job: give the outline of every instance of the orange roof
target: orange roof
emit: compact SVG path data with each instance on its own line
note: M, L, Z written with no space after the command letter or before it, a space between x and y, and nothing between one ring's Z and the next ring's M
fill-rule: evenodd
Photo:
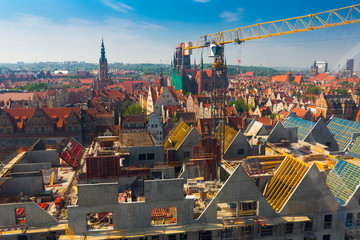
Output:
M300 118L304 116L305 116L306 112L307 111L299 108L294 108L293 107L292 112L296 113L296 115Z
M287 76L285 75L275 75L277 76L273 76L271 79L271 81L280 82L286 82L287 78Z
M0 94L0 101L6 102L10 99L14 101L26 100L27 101L33 97L34 93L30 92L31 93L26 93L12 92L8 92L10 93L6 93Z
M89 85L93 83L93 79L79 79L78 81L83 85Z
M266 126L270 126L272 125L272 121L270 117L256 117L256 121L257 120L262 123Z
M292 77L294 77L294 80L295 82L300 84L301 81L303 77L300 75L296 75Z

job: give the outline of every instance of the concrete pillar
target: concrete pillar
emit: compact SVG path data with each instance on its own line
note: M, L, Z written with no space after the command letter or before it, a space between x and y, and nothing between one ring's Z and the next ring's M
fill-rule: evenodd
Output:
M215 230L217 231L212 231L212 240L221 240L221 230Z
M187 239L192 240L198 240L199 238L199 232L188 232L187 237Z
M240 206L240 202L237 202L236 209L236 217L239 217Z

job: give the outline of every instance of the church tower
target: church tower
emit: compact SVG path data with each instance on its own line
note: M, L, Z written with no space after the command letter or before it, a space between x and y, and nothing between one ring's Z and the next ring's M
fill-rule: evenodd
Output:
M108 73L108 66L107 59L105 56L105 49L103 40L102 39L101 50L101 56L99 60L99 78L96 85L96 89L98 90L102 90L107 87L110 83Z

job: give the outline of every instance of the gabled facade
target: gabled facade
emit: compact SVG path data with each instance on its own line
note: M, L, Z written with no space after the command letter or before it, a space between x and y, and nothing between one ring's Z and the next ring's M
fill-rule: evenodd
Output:
M157 114L153 113L148 116L147 131L152 134L153 137L160 143L164 142L163 141L163 129L162 124L160 118Z

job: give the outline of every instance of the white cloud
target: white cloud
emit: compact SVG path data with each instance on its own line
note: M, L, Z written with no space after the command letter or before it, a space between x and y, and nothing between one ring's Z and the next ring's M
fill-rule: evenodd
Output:
M128 5L121 2L117 2L116 0L114 2L111 0L102 0L103 3L114 10L121 12L127 12L129 10L134 10L134 8Z
M204 3L210 2L210 0L194 0L195 2Z
M233 11L224 11L219 15L224 21L229 22L237 21L241 18L244 11L244 9L242 8L237 8L236 11L232 12Z
M150 29L162 29L163 27L157 24L149 23L150 22L141 21L141 24L143 28Z
M24 14L20 14L14 19L0 20L0 30L7 33L7 37L1 39L0 50L0 62L14 62L21 61L28 62L77 60L78 61L97 62L99 57L101 38L103 35L106 49L106 52L109 62L124 62L128 63L141 62L159 62L159 58L166 59L170 61L174 46L169 43L161 41L166 33L158 29L163 29L162 26L148 22L136 22L124 19L116 18L111 18L101 21L96 21L80 19L69 19L60 23L51 21L47 18Z

